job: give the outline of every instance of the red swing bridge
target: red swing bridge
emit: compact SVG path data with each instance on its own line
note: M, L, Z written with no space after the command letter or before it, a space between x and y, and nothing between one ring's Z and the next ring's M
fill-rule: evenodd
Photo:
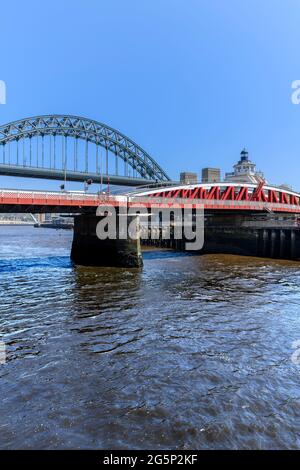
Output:
M290 259L300 259L300 230L298 225L300 209L300 194L289 189L268 185L261 179L256 183L227 182L184 184L172 181L156 160L126 135L100 122L78 116L62 115L48 115L22 119L0 126L0 176L60 181L61 191L6 189L0 190L0 213L65 213L74 215L74 235L71 258L78 264L118 266L141 266L140 240L101 240L95 235L99 217L95 214L98 207L110 206L131 208L142 204L150 213L153 205L166 209L204 208L205 243L202 253L228 253ZM184 249L184 240L175 240L171 235L170 240L156 239L147 243L175 249ZM86 191L66 191L68 182L83 182ZM101 190L93 195L86 190L89 181L100 186ZM253 164L248 161L247 152L242 151L240 164L252 168ZM112 193L109 188L125 186L126 190ZM158 226L158 233L162 235L162 227ZM103 192L103 186L107 184L107 190Z
M300 259L300 194L286 189L265 185L262 180L258 185L246 183L214 183L187 185L170 184L166 185L154 185L116 194L106 193L89 194L85 192L8 190L0 190L0 212L44 213L48 212L73 214L75 222L71 256L75 264L103 266L139 267L143 264L141 245L149 245L184 251L185 241L172 238L173 230L168 240L163 239L162 227L158 226L158 237L139 240L99 240L96 236L96 230L99 217L95 215L97 208L113 207L117 209L126 207L127 209L143 207L147 209L150 214L154 207L162 210L169 209L204 209L205 229L205 242L201 253L224 253L296 260ZM143 219L143 230L148 229L147 220Z
M5 213L25 212L33 213L56 212L81 213L99 206L109 204L116 207L125 204L130 207L142 202L148 208L154 203L163 208L175 206L183 209L187 205L195 207L200 204L208 211L222 211L265 213L277 213L296 214L300 213L300 194L286 189L267 185L262 181L258 185L247 183L214 183L187 185L172 184L160 186L154 185L123 193L112 194L108 192L100 192L96 194L90 194L86 192L10 190L6 189L0 190L0 212Z

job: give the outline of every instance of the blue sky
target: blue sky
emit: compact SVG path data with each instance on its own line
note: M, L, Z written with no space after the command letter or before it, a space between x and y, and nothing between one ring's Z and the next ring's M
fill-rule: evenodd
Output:
M0 124L33 115L56 113L83 115L98 120L118 129L133 139L149 152L175 180L183 170L200 172L203 166L221 167L223 171L230 171L244 145L248 149L251 157L272 183L289 183L296 189L300 189L299 173L300 165L300 107L291 103L291 82L300 78L300 2L296 0L160 0L52 0L48 2L11 0L0 4L0 80L5 80L7 87L7 105L0 105ZM32 180L26 183L27 187L58 187L58 182L47 183ZM20 186L23 182L0 177L0 186Z

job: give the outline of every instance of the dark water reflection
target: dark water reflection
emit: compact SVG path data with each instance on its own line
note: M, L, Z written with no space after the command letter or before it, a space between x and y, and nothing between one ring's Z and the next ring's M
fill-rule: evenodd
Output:
M168 252L144 253L145 266L141 272L136 270L73 267L69 260L71 233L29 228L1 227L0 232L0 283L1 298L0 333L7 346L7 363L0 366L1 407L0 414L0 448L183 448L300 448L300 367L291 361L292 342L300 338L300 265L294 263L225 256L186 256Z

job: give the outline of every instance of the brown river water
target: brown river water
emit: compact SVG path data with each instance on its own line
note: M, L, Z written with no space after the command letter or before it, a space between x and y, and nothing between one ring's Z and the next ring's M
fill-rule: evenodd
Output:
M300 366L293 342L300 340L300 263L221 255L194 256L171 252L149 251L144 254L144 269L140 270L74 267L69 259L72 232L26 227L0 227L0 340L6 344L6 363L0 364L0 449L257 449L300 448Z

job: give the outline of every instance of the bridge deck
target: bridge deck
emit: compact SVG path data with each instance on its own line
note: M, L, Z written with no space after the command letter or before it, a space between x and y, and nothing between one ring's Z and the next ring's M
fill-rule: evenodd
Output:
M247 201L208 199L193 199L186 197L169 197L156 195L126 195L92 194L73 192L66 192L1 190L0 193L0 212L81 212L89 208L95 208L102 205L123 206L131 207L141 205L150 208L154 205L164 208L204 208L205 210L226 211L248 211L296 213L300 213L300 204L286 204L277 202Z

